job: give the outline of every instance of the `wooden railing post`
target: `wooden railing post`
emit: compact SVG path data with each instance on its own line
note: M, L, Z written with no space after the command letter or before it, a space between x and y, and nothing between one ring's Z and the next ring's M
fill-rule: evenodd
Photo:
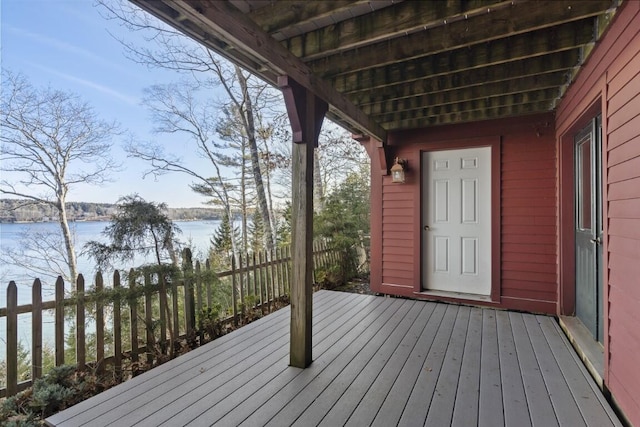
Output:
M17 394L18 363L17 356L18 348L17 300L17 286L14 281L10 281L7 291L7 355L6 353L7 375L6 382L7 396L11 396Z
M32 370L31 375L32 381L42 376L42 343L42 309L42 287L40 279L36 278L33 284L32 291L32 358L31 362L32 366Z

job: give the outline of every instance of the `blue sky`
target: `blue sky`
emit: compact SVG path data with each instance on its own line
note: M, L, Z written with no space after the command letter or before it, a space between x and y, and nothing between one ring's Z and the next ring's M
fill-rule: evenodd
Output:
M25 74L35 86L47 86L75 93L91 104L102 120L115 120L139 139L148 140L159 137L151 133L152 124L149 120L149 115L140 102L145 87L158 83L167 83L178 80L178 76L166 71L150 70L125 58L122 46L108 32L133 40L134 35L119 27L117 22L104 19L91 0L0 0L1 42L1 67ZM75 201L114 203L120 196L135 193L150 201L165 202L172 207L184 207L201 206L204 199L188 189L189 178L176 174L160 177L156 182L152 176L142 180L142 172L148 168L142 161L126 158L121 148L122 139L115 139L113 156L124 164L123 171L112 174L114 181L103 186L79 186L72 188L68 200ZM170 146L170 151L195 163L198 158L189 159L191 151L183 141L165 138L161 141Z

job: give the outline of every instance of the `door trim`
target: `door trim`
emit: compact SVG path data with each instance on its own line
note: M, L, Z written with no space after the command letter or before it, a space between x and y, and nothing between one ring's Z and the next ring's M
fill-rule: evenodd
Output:
M423 285L426 291L476 295L489 298L491 288L491 147L475 147L462 149L446 149L421 152L424 171L422 186L423 220L422 245L426 248L420 261L423 265ZM445 270L438 272L438 265Z
M558 306L557 315L575 316L575 270L576 266L575 259L576 248L575 243L576 212L575 195L575 144L574 139L575 135L597 116L601 113L601 98L596 98L577 120L560 132L557 139L558 143L558 207L559 211L558 220L558 249L559 253L558 266L559 271ZM606 200L606 175L603 173L603 200ZM606 221L604 221L605 230L604 234L603 255L606 256ZM602 146L605 147L605 124L603 119L603 127ZM601 161L606 165L604 156ZM607 262L603 257L604 266ZM603 217L607 212L603 211Z
M593 336L596 341L601 341L603 337L603 286L604 280L602 264L603 216L602 202L603 198L602 179L602 138L601 115L596 115L587 124L574 135L574 197L576 201L575 212L574 242L576 265L574 286L575 292L575 306L576 318L581 320L585 327ZM589 152L588 165L584 163L584 159L581 155L580 147L588 143ZM585 194L584 179L584 169L589 167L588 180L588 194ZM587 225L583 224L583 217L585 213L589 213L585 220ZM587 260L582 259L586 254Z
M428 151L434 151L484 147L491 147L491 289L489 297L483 297L482 301L489 299L491 303L501 303L501 156L502 136L497 136L448 140L420 144L418 158L422 159L422 153ZM420 219L415 224L415 236L421 236L423 227L422 196L423 189L421 185L416 185L413 197L421 202L415 204L415 218ZM429 295L430 291L424 291L422 263L417 261L414 265L414 276L416 280L413 294L418 295ZM477 295L473 296L464 294L451 294L448 298L440 292L438 292L439 299L453 301L478 299ZM414 247L414 259L421 260L424 252L422 238ZM419 163L421 183L425 172L421 159Z
M574 201L575 197L573 186L574 175L573 148L573 136L597 115L601 115L602 133L601 137L602 147L601 155L602 166L601 171L602 175L603 225L602 258L603 272L603 292L604 382L608 383L610 357L609 350L609 303L609 280L607 272L608 260L608 215L606 202L608 198L608 181L607 177L608 157L608 120L608 92L607 77L605 72L594 84L592 90L582 97L576 108L570 112L562 123L557 123L556 132L558 159L558 187L559 209L558 222L559 226L558 239L559 254L558 258L559 278L557 315L575 316L575 245L573 234L575 228Z

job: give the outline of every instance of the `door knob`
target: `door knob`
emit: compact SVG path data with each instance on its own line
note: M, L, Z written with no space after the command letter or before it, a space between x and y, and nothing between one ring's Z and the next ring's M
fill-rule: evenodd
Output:
M430 230L430 227L428 225L424 225L424 230L426 231Z
M601 240L600 237L596 237L595 239L590 239L591 242L597 244L601 244Z

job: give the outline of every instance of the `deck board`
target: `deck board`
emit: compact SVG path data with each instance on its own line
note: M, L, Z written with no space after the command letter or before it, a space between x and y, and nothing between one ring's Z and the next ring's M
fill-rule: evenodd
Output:
M273 421L276 425L281 418L290 418L311 405L322 387L329 383L341 373L341 366L351 365L350 373L366 367L366 362L379 348L381 343L393 330L405 314L400 309L403 305L401 301L388 300L371 313L373 318L370 323L362 322L359 326L363 332L354 342L348 338L341 339L338 346L321 360L316 360L285 388L265 402L259 410L253 413L242 425L264 425L266 421ZM343 381L346 375L341 375Z
M479 416L478 425L490 427L504 425L503 390L503 385L501 380L498 339L496 319L496 311L490 310L483 310L482 335L481 366L480 375Z
M240 425L253 426L372 425L381 426L404 425L499 425L522 426L582 425L593 426L620 425L615 415L553 318L519 313L430 302L321 291L314 295L313 364L304 370L288 366L290 308L285 308L47 419L51 426L179 426Z
M575 401L550 349L548 343L544 337L538 321L535 316L524 316L525 325L534 348L534 352L538 361L543 378L552 400L558 422L560 426L575 426L584 425L584 421Z
M558 422L553 406L551 402L551 398L541 375L539 366L533 350L533 345L527 333L522 314L517 313L509 313L509 318L513 332L516 349L521 369L522 378L528 405L531 422L534 427L557 426Z
M479 399L481 351L482 333L482 309L478 308L472 308L462 358L462 362L458 387L456 395L454 411L451 425L459 427L473 426L478 424Z
M383 368L370 386L353 413L351 414L347 425L370 425L378 415L381 407L390 393L390 391L403 368L404 368L423 331L431 317L435 304L426 305L420 304L416 307L420 309L416 319L408 330L407 334L403 338L399 345L394 351ZM304 419L300 425L308 425Z
M431 403L440 371L444 361L444 357L458 310L458 306L450 305L445 312L432 345L424 360L423 364L415 382L414 387L398 424L401 426L410 426L423 425L426 419Z
M499 348L501 372L501 379L503 391L503 397L505 424L509 424L513 425L519 422L522 427L531 426L530 417L521 373L513 335L507 312L499 311L496 314Z
M415 382L423 366L424 360L435 339L437 331L445 313L447 306L443 304L432 304L435 306L432 311L427 323L403 368L396 379L389 393L386 397L373 423L374 426L383 427L388 426L397 425L405 408L406 403L413 390Z

